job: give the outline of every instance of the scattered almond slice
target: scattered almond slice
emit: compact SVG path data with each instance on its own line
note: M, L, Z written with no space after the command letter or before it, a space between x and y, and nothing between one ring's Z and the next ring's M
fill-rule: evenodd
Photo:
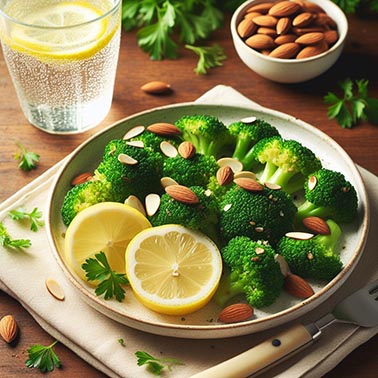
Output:
M136 140L132 141L127 141L126 143L127 145L139 148L144 148L144 142L139 140Z
M129 165L134 165L138 164L138 161L130 156L122 153L118 155L118 161L124 164Z
M229 166L232 170L234 173L239 172L241 172L243 169L243 165L239 160L232 158L228 157L224 157L226 158L220 158L217 162L220 167Z
M253 123L258 119L254 116L249 116L251 117L246 117L242 119L241 118L241 122L246 123L244 124L249 124Z
M171 185L179 185L177 184L179 183L170 177L165 177L167 176L160 178L161 185L162 183L163 188L165 188Z
M164 141L160 143L160 148L162 152L165 156L170 157L172 158L177 156L178 155L178 151L175 146L173 146L170 142Z
M255 180L256 180L256 174L254 172L250 171L241 171L239 172L235 172L234 177L234 179L239 178L249 178Z
M154 193L149 193L145 198L145 204L146 212L148 216L153 216L157 211L159 209L161 200L159 195Z
M293 239L302 240L308 240L314 237L314 234L305 232L289 232L285 234L285 236Z
M141 134L145 131L145 126L139 125L141 126L136 126L131 129L127 131L123 138L123 140L128 140L133 138Z
M279 264L282 275L285 277L290 273L291 273L289 266L287 262L283 256L279 254L276 254L274 258L277 263Z
M281 186L277 184L266 182L265 181L264 186L268 188L268 189L275 190L280 190L281 188Z
M146 212L144 207L142 203L139 199L139 198L134 195L130 195L125 201L124 203L127 205L132 207L137 210L145 216L146 216Z
M81 184L91 179L93 175L93 173L91 172L85 172L78 175L71 181L71 185L73 185L73 186Z
M308 180L308 186L309 190L313 190L316 186L317 184L317 180L316 176L311 176Z
M49 278L45 280L45 284L47 289L52 296L57 299L61 301L62 301L65 299L65 295L63 290L59 283L55 280L51 278Z

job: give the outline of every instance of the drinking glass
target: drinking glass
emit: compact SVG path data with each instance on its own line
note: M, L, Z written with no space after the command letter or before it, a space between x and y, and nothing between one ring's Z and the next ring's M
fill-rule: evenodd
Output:
M0 0L0 36L4 58L14 85L23 112L30 123L47 132L55 134L62 134L82 132L99 124L108 113L112 102L119 51L121 28L121 0L82 0L78 1L68 0Z

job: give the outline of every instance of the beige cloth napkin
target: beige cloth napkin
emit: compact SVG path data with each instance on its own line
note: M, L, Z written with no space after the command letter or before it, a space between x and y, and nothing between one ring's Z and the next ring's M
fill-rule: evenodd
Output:
M111 377L135 378L153 376L143 367L138 367L136 363L135 351L142 350L156 356L172 357L183 361L185 365L175 367L165 376L175 378L188 378L193 374L231 357L253 346L286 326L251 335L228 339L206 340L195 340L181 339L152 335L129 328L105 317L83 302L61 271L50 251L45 228L33 234L28 228L10 219L7 215L9 210L23 206L28 209L37 207L47 214L47 197L56 173L63 162L60 162L0 205L0 219L14 238L27 238L32 240L32 247L24 251L13 251L0 247L0 289L17 299L45 330L76 353L90 364ZM378 333L378 327L366 329L344 324L337 324L327 329L319 341L264 376L287 377L320 377L332 368L355 348ZM360 167L361 172L369 193L372 209L371 230L365 252L357 268L342 288L318 308L299 321L315 320L332 308L334 303L355 288L378 276L378 267L376 253L378 242L377 228L378 222L378 178ZM197 103L237 104L243 106L250 106L251 102L231 87L217 86L198 99ZM65 301L59 301L50 296L45 287L46 278L53 278L59 282L65 293ZM125 340L125 347L117 341L121 338ZM61 361L65 365L69 365L70 361Z

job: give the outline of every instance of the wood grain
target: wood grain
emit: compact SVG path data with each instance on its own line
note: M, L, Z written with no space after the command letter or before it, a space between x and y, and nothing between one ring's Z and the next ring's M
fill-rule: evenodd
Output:
M198 58L189 51L182 48L179 60L153 61L137 47L135 32L123 34L113 105L108 116L98 127L80 135L68 136L56 136L45 133L27 123L20 109L4 60L0 54L0 201L4 200L55 164L93 134L124 117L146 109L169 104L192 101L217 84L229 85L260 104L292 115L313 125L326 133L340 144L355 162L378 175L378 127L365 122L349 130L342 129L335 121L328 119L322 98L327 92L336 90L338 81L348 77L369 79L370 96L378 97L378 50L376 46L378 27L377 17L349 17L350 29L344 53L334 67L322 76L306 83L287 85L274 83L260 77L243 65L233 47L227 21L222 30L214 33L211 42L219 43L225 48L228 58L222 67L211 70L207 76L198 76L193 72ZM24 367L27 347L35 343L47 344L52 341L51 336L44 332L22 306L0 291L0 315L13 314L17 320L21 330L17 343L13 346L0 342L0 374L1 378L41 377L40 373ZM337 367L327 374L326 378L346 377L351 378L374 378L378 369L376 354L378 347L378 335L346 357ZM77 378L81 377L104 378L103 374L94 369L60 343L55 348L64 363L64 368L53 373L55 378L66 377ZM19 170L13 157L17 140L41 155L41 161L36 170L26 173ZM162 80L171 84L173 91L169 95L152 96L141 91L140 86L151 80Z

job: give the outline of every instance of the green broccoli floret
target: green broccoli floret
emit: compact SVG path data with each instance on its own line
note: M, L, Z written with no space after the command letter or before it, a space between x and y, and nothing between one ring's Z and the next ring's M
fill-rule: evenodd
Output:
M303 240L296 239L285 236L279 241L277 248L277 252L284 257L288 264L292 273L296 274L304 278L313 278L313 279L329 281L335 277L341 270L343 265L339 255L336 251L336 246L340 238L342 232L337 223L332 220L328 220L327 223L330 229L330 235L317 235L311 239Z
M141 200L149 193L154 192L161 187L160 182L163 164L163 158L160 153L153 152L150 148L140 148L127 145L126 141L120 139L116 139L111 141L106 145L103 158L97 169L102 173L111 184L117 196L122 201L132 194L136 196ZM121 161L124 154L136 160L136 164L129 164Z
M165 159L163 167L163 175L171 178L180 184L186 186L199 186L206 187L209 181L210 177L215 176L219 167L216 160L213 156L202 155L197 153L193 157L186 159L179 155L175 157Z
M166 224L179 224L191 229L202 231L203 233L207 235L216 243L218 242L218 222L219 214L218 205L213 195L209 194L205 189L199 186L191 186L190 189L197 195L199 202L198 204L188 204L180 202L172 198L169 194L165 193L161 196L161 202L158 211L153 215L148 218L153 226L158 226Z
M235 146L232 157L237 159L243 163L243 168L246 170L251 170L254 162L253 148L256 143L262 139L274 136L279 136L280 134L276 128L267 122L257 118L253 123L245 123L241 121L230 124L228 127L229 132L233 139Z
M70 189L65 195L61 209L62 220L65 225L68 226L76 215L81 211L88 207L101 202L112 201L118 201L118 199L113 191L111 183L104 178L106 177L96 172L91 180L75 186Z
M138 141L142 141L144 145L144 149L145 148L151 149L154 152L161 153L161 151L160 146L163 141L166 141L170 143L176 147L180 144L181 140L177 137L165 137L152 132L146 129L140 134L126 141L129 142Z
M255 158L259 163L264 164L264 168L262 173L259 178L262 183L267 182L279 185L288 193L293 193L304 188L303 187L306 177L322 167L321 162L311 150L295 140L286 140L276 136L277 137L266 138L258 142L253 149L253 154Z
M356 219L357 215L358 200L356 191L352 184L348 181L342 173L323 168L308 177L304 185L305 191L305 202L298 207L297 219L301 220L306 217L311 216L316 216L327 219L330 218L339 223L349 223Z
M220 285L214 297L217 304L224 306L231 299L237 295L244 294L248 303L257 308L265 307L271 305L280 295L283 285L284 278L281 272L279 264L275 259L276 252L269 244L259 241L253 241L247 237L243 236L232 238L229 242L221 251L222 256L225 263L229 268L230 272L226 272L222 277Z
M208 115L188 115L180 118L175 124L182 132L181 136L183 140L191 142L195 147L197 152L206 155L211 155L217 158L219 154L224 148L227 145L232 141L227 127L216 117Z
M273 247L283 235L292 229L295 216L297 209L290 196L282 190L274 190L264 187L260 192L251 192L234 185L224 196L220 204L221 215L220 216L220 227L222 236L227 241L237 236L247 236L253 240L268 240Z

